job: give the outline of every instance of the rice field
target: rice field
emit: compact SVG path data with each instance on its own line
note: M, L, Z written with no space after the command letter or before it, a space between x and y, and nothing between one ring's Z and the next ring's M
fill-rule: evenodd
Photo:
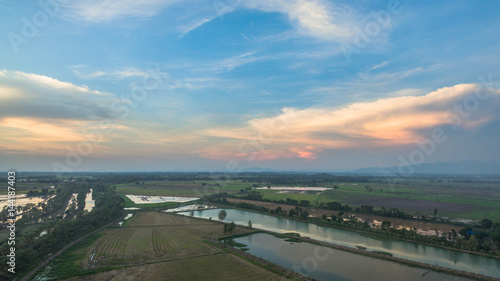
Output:
M73 246L47 266L37 277L40 280L124 280L239 280L245 281L262 280L287 280L283 276L231 253L207 241L208 238L219 238L224 236L222 224L200 220L188 217L156 212L138 212L128 220L126 225L120 228L109 228L94 235ZM232 235L249 233L254 231L238 226Z
M221 253L222 249L215 247L203 241L207 238L217 238L223 235L222 225L184 217L155 212L138 212L124 227L106 230L102 236L87 250L86 258L83 264L84 268L96 268L106 266L135 264L183 258L194 256ZM247 232L246 228L238 228L234 234Z
M115 189L123 194L144 195L165 196L201 197L222 192L235 193L240 191L240 189L251 188L253 183L231 180L227 181L171 181L149 182L142 184L128 183L130 184L117 184Z
M73 278L70 280L101 281L99 280L118 281L155 280L201 280L205 281L220 280L234 281L275 280L288 280L282 276L276 274L250 262L228 253L221 253L213 255L192 257L188 259L176 260L144 265L129 267L122 269L108 271L78 278Z

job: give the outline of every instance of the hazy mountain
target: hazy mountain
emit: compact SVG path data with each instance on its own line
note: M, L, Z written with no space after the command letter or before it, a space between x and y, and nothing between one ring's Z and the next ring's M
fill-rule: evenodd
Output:
M366 168L354 170L353 173L380 174L394 174L396 175L402 173L403 175L414 174L500 174L500 161L495 161L483 162L472 160L465 160L463 161L448 163L443 162L425 163L417 165L401 167L396 166L384 168Z

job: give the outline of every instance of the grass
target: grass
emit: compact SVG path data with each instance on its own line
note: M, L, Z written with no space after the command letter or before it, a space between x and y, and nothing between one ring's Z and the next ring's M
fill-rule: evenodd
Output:
M20 188L31 187L47 186L51 186L55 184L49 183L27 182L23 181L22 182L18 181L17 181L15 185L16 190L16 194L24 194L28 193L28 192L33 189L26 189L20 190ZM8 194L8 190L7 188L3 188L1 189L0 190L0 195L6 195ZM38 189L34 190L36 191L40 190Z
M222 253L213 255L192 257L187 259L175 260L126 268L118 270L113 270L89 276L85 280L150 280L205 280L210 281L214 280L243 281L247 280L251 281L256 280L282 280L281 276L249 262L232 254L226 253Z
M390 200L383 205L387 209L400 205L397 201L408 200L415 200L417 206L405 206L398 208L406 211L411 214L432 215L436 204L438 208L438 215L442 216L480 220L484 218L500 221L500 202L499 198L500 190L500 182L475 180L469 183L457 182L451 180L441 180L437 179L431 180L422 178L402 179L395 178L387 182L355 183L329 183L321 186L329 187L338 186L335 190L329 190L319 194L306 194L280 193L276 190L259 190L265 199L280 201L288 198L298 200L307 200L312 203L336 201L349 204L354 207L358 207L363 204L369 204L374 200ZM253 186L254 182L242 182L234 180L228 180L223 182L207 181L195 181L191 182L179 181L148 182L137 184L133 183L117 185L116 189L124 194L158 195L171 196L190 196L201 197L221 192L236 194L241 190ZM126 203L126 207L135 207L131 201ZM368 191L364 186L369 186L373 191ZM442 203L448 203L452 204L441 207ZM391 206L391 202L395 202L396 206ZM458 204L455 210L453 204ZM264 185L258 182L259 187ZM213 186L216 182L219 186Z
M308 194L278 193L274 190L262 190L263 198L275 201L290 199L299 200L307 200L313 205L317 202L326 202L335 201L348 204L354 207L359 207L364 204L373 205L378 200L387 209L394 207L415 215L432 215L434 208L438 208L438 215L456 218L463 218L480 220L484 218L500 221L500 201L499 197L500 191L500 182L484 183L479 181L471 183L433 182L423 179L417 179L412 181L406 182L396 180L394 184L380 182L374 183L328 184L322 186L331 187L338 185L337 189L328 190L319 194ZM401 202L415 202L415 206L411 206ZM373 191L368 191L364 186L369 186Z
M244 183L240 181L227 181L223 182L205 181L195 181L191 182L181 181L168 181L166 182L148 182L137 184L133 183L116 185L116 190L125 194L146 195L173 196L181 196L202 197L204 196L222 192L235 193L241 190L252 186L252 183ZM219 183L219 187L215 185Z
M97 273L104 270L109 270L109 268L90 269L85 269L81 266L81 262L86 256L86 248L93 244L97 240L104 234L101 232L92 235L81 241L81 242L74 245L68 249L53 261L42 273L38 275L39 277L52 278L65 278L73 276L81 276L94 273Z
M157 212L138 212L129 220L128 225L120 228L109 228L91 236L67 250L64 254L53 261L39 277L47 277L61 279L77 276L85 276L86 280L110 280L114 276L115 280L172 280L279 280L280 276L265 269L227 252L223 249L205 241L208 237L216 239L225 237L222 225L192 218ZM254 232L242 227L237 227L233 234L236 235Z

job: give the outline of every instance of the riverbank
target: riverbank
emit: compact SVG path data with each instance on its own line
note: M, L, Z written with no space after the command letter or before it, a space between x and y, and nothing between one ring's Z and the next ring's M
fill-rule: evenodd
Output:
M274 214L274 213L260 211L258 210L241 208L236 206L228 205L216 202L211 204L217 204L220 208L235 209L244 211L248 211L264 215L272 216L274 217L288 219L301 222L313 224L319 226L351 231L361 234L372 236L377 236L381 238L388 238L411 243L434 247L442 249L450 250L464 253L476 255L495 259L500 260L500 256L496 255L492 255L487 253L478 252L446 246L438 244L428 243L422 241L407 239L377 231L373 228L369 231L362 230L357 228L340 225L333 225L328 223L324 223L320 221L314 221L310 219L301 219L296 217L292 217ZM319 220L315 218L314 220Z
M246 259L260 266L262 266L269 270L282 274L284 278L289 279L289 277L295 278L295 279L303 281L313 281L314 279L308 278L286 268L271 262L255 256L235 248L224 244L223 242L213 239L207 240L219 247L229 251L236 255ZM233 237L241 236L242 235L229 236L231 237L222 238L220 239L225 239Z
M410 245L399 244L391 250L381 248L380 240L376 241L362 239L358 234L352 236L355 232L348 230L339 230L329 227L333 232L324 233L322 229L311 228L311 231L317 230L322 235L332 236L337 238L333 240L329 239L325 242L317 234L301 231L300 228L290 225L290 218L284 218L286 221L278 220L278 216L271 220L274 216L252 212L245 210L239 210L228 208L228 213L227 222L233 221L241 225L246 226L246 221L251 220L255 229L262 230L271 234L297 232L303 237L311 237L307 242L317 241L316 244L321 243L325 243L356 254L375 257L379 259L388 259L387 256L383 256L383 252L390 252L397 257L388 257L399 264L405 264L435 271L478 280L499 280L495 270L498 266L496 260L492 263L486 260L481 260L478 255L475 263L470 263L468 256L457 257L461 262L455 264L447 258L450 253L442 252L436 247L415 249ZM206 210L204 216L197 217L206 219L210 216L217 217L218 210ZM297 221L297 227L306 227L303 229L310 229L306 225L312 224L302 221ZM273 228L266 225L262 225L256 222L264 222L276 224ZM490 264L483 270L474 270L482 264ZM414 250L415 254L420 253L420 258L411 258ZM355 245L367 246L368 250L363 248L357 249ZM378 250L381 254L373 252ZM284 226L291 226L283 228L279 225ZM418 243L412 243L417 247ZM199 215L195 212L195 217ZM395 238L394 243L398 243ZM441 262L439 257L443 257ZM411 249L412 251L406 252Z
M285 234L259 229L254 233L264 233L272 235L276 237L284 238L285 237L298 240L304 242L327 247L351 253L365 256L389 261L413 267L417 267L433 271L476 280L485 281L498 281L500 279L492 277L459 270L452 269L440 266L423 263L390 256L383 253L374 252L353 248L331 243L316 240L305 237L299 237L296 235ZM224 244L220 241L216 241L220 244L224 246L224 247L247 257L251 256L254 259L262 263L262 259L254 256L236 248ZM243 235L238 235L230 236L219 239L219 240L226 239L232 239L244 236L250 235L252 234L247 234ZM276 266L275 264L268 261L265 263L272 266Z

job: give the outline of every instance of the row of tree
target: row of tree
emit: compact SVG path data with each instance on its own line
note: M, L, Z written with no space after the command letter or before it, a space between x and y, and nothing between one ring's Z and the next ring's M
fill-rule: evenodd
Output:
M55 252L76 239L104 225L117 218L122 214L123 204L123 199L111 188L104 185L97 185L93 187L95 202L95 206L92 212L82 211L76 213L72 219L64 219L60 216L54 217L45 222L34 227L26 228L27 223L42 217L47 218L48 214L53 214L61 211L70 197L74 190L78 190L82 187L73 182L68 182L62 187L62 191L40 208L34 208L21 219L16 222L16 256L21 257L16 262L16 271L20 275L28 271L47 258L48 255ZM0 245L0 261L3 272L7 272L7 256L10 246L4 240ZM46 235L40 237L41 231L47 231Z
M337 214L333 214L329 217L324 215L320 218L315 218L309 217L309 213L298 206L296 206L288 211L279 206L275 209L271 209L246 202L231 202L226 199L227 193L223 194L217 194L207 197L208 200L215 203L220 203L239 208L263 212L267 212L271 214L296 218L334 226L344 228L373 232L410 240L454 248L498 255L500 247L500 223L495 223L488 219L483 219L480 225L463 227L459 232L453 230L440 236L433 236L421 235L417 233L416 229L394 228L389 221L383 221L380 228L372 228L368 222L362 222L355 218L344 219L344 210L368 214L380 215L388 217L402 218L407 219L411 217L407 214L395 208L387 210L383 207L379 210L375 210L371 205L364 205L353 210L350 206L336 202L328 202L321 206L334 210L338 210ZM286 201L280 202L278 203L285 203Z

